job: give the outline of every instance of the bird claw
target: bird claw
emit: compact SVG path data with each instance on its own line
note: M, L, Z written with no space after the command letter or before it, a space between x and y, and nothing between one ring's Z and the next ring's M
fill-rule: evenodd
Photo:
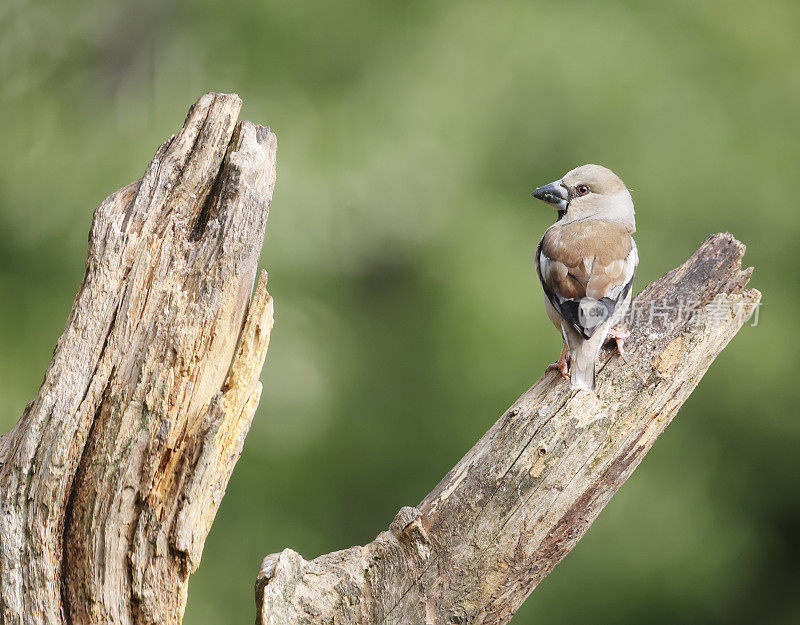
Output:
M619 330L611 329L608 336L612 337L615 341L617 350L619 354L623 361L627 363L628 360L624 351L624 339L630 336L630 332L627 330Z
M569 380L569 367L566 361L560 360L547 366L546 371L554 370L559 371L561 375L564 380Z
M569 380L570 377L569 372L570 357L566 345L563 345L559 359L555 362L548 365L545 371L555 370L559 372L564 380Z

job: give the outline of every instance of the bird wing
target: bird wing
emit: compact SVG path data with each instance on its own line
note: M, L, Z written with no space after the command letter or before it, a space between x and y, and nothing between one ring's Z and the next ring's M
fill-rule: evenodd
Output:
M569 323L585 338L590 338L601 322L611 317L620 303L624 301L631 289L638 260L638 252L628 229L621 223L596 220L587 220L565 224L555 224L545 234L537 247L536 258L537 271L546 296L556 310Z

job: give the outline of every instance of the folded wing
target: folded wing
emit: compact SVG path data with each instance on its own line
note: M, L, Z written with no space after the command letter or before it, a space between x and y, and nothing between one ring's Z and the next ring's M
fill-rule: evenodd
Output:
M561 316L586 338L590 338L603 322L612 316L620 303L624 301L631 289L638 258L636 246L626 226L620 223L597 220L589 220L556 225L549 228L540 242L536 252L537 270L546 296Z

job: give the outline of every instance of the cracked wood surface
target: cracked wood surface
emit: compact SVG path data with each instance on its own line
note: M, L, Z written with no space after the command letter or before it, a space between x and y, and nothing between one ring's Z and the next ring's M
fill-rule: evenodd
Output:
M598 392L572 391L556 372L547 373L518 399L416 508L402 508L388 529L368 544L306 560L290 549L265 557L256 583L257 623L262 625L305 624L370 625L499 624L508 622L531 591L575 545L608 501L636 467L698 383L712 362L743 324L760 301L759 291L744 289L753 269L740 269L745 247L727 233L711 236L685 263L650 285L634 300L627 364L607 349L598 365Z
M272 305L263 272L252 294L276 173L276 136L267 128L237 119L242 101L235 95L209 93L189 110L183 129L159 148L142 178L111 195L95 210L84 279L38 394L15 427L0 440L0 621L3 625L75 623L179 623L185 606L188 575L198 567L203 546L261 395L260 375L272 325Z

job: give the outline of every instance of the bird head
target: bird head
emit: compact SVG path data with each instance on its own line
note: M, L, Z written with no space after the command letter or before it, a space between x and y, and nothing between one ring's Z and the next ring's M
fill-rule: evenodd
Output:
M576 168L566 173L561 179L536 189L532 196L556 208L559 212L559 220L566 222L590 219L600 219L625 223L634 231L635 227L633 202L630 194L622 180L610 170L602 166L591 164L587 164Z

